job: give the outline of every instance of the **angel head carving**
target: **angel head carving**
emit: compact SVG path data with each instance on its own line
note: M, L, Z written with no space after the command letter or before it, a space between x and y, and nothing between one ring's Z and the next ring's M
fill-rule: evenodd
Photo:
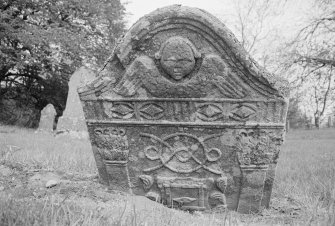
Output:
M160 49L155 55L156 61L149 56L143 55L137 56L130 65L126 68L122 77L113 87L113 92L124 97L128 97L136 95L159 97L205 97L214 93L223 97L232 98L241 98L245 97L244 88L241 84L241 80L233 73L230 74L229 67L221 57L214 53L200 53L188 39L179 36L169 38L161 45ZM199 57L202 60L199 62Z
M196 63L196 59L200 58L201 54L197 51L193 44L187 39L182 37L176 36L178 37L172 37L165 41L158 52L155 54L156 59L160 60L160 63L164 71L169 75L175 80L178 81L182 79L187 75L191 73L194 68Z

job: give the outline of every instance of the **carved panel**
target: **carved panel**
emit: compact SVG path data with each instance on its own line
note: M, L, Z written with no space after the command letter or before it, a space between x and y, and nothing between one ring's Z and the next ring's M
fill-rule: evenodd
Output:
M164 167L176 173L191 173L201 169L203 169L220 176L222 172L215 168L210 167L211 163L214 163L220 159L222 152L217 148L211 148L206 145L205 142L215 137L221 136L221 133L214 136L202 137L199 138L191 134L185 133L175 133L167 136L162 139L152 134L142 133L140 135L149 139L154 144L146 146L144 151L146 158L150 160L159 160L157 165L153 167L144 169L143 172L151 172Z
M161 191L162 201L164 203L169 207L173 207L184 210L206 210L205 204L205 200L207 191L207 187L206 183L207 179L189 178L175 178L157 177L157 183L160 190Z
M225 194L223 192L216 190L212 190L213 186L214 180L213 178L205 178L183 177L164 177L158 176L155 182L153 182L153 177L146 175L141 175L140 178L143 183L143 186L147 192L146 197L154 201L160 202L170 207L177 208L185 210L205 210L207 205L211 205L211 208L226 208L227 206ZM152 187L152 183L156 183L158 190L156 191L152 189L148 190ZM226 177L222 177L216 181L220 181L220 179L227 181Z

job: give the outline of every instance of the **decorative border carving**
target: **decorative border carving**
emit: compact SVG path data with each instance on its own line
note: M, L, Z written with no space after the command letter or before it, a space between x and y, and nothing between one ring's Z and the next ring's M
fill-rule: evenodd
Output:
M286 113L284 110L286 107L283 101L274 102L262 100L244 103L236 101L219 102L214 100L204 103L201 99L197 100L187 99L183 100L179 99L170 99L168 100L150 100L146 101L138 100L128 100L106 101L103 102L105 114L114 121L139 121L148 122L153 121L182 122L205 122L209 123L214 122L244 122L249 121L261 123L262 122L283 123L284 125L282 114ZM273 106L276 106L276 111L273 111Z
M154 121L134 121L126 120L122 121L100 120L92 120L90 119L85 121L87 121L88 125L105 125L122 126L126 125L133 126L173 126L190 127L194 127L221 128L228 129L226 128L243 129L284 129L285 125L282 123L272 123L242 122L190 122L186 122Z

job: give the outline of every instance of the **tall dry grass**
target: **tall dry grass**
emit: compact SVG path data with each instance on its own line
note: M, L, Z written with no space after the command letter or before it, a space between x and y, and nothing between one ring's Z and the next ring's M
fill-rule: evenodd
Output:
M303 130L293 131L287 134L287 138L280 156L273 195L275 197L285 197L298 205L305 213L300 217L304 217L307 225L335 225L335 129L323 129L321 130Z

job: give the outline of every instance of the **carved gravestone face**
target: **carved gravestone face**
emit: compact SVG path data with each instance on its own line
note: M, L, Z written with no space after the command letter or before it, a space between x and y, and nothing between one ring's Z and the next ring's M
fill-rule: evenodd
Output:
M189 41L183 38L179 37L174 37L169 39L164 43L160 53L159 54L160 62L162 67L166 73L176 80L180 80L190 73L194 69L195 63L195 56L193 52L194 50L190 47L192 47Z
M287 108L287 93L283 82L274 78L259 68L224 25L212 16L201 10L175 5L158 10L141 19L126 34L116 47L108 73L78 91L83 106L91 142L100 177L110 188L144 196L169 207L192 211L212 211L230 209L245 213L256 212L263 206L269 205L276 164L283 138Z

